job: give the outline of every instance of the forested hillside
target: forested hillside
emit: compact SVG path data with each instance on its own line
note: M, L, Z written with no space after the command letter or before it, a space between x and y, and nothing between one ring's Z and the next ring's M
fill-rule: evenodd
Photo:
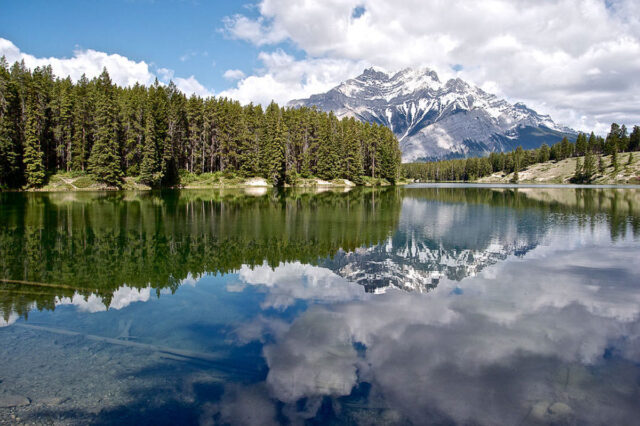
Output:
M411 163L402 165L403 176L422 181L473 181L497 173L507 175L512 174L512 181L517 182L521 171L534 164L551 162L558 162L578 156L571 180L577 183L591 183L598 174L602 175L609 167L614 174L624 166L633 162L633 152L640 150L640 126L635 126L629 135L626 126L613 123L605 139L592 133L588 136L580 132L574 144L566 138L550 147L544 143L539 149L525 150L520 147L510 153L491 153L488 157L441 161L425 163ZM623 159L619 157L622 152L631 153Z
M84 77L75 82L54 76L50 67L40 67L30 71L22 62L9 65L3 57L0 61L0 188L36 188L45 184L49 175L61 171L89 174L108 186L121 187L124 176L135 176L139 182L153 187L172 186L179 183L181 174L222 172L231 175L264 177L274 185L295 184L296 178L316 176L328 180L342 177L361 184L365 176L395 181L399 173L400 155L397 138L386 127L361 123L353 119L337 119L335 115L308 108L282 108L272 102L265 110L259 105L246 105L224 98L186 96L172 83L166 86L157 82L149 87L138 85L124 88L113 84L106 70L99 77L89 80Z

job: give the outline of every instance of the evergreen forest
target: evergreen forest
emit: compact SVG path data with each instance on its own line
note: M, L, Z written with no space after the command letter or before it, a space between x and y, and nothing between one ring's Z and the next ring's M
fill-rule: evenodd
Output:
M247 105L225 98L185 96L173 82L165 86L157 81L149 87L138 84L128 87L115 86L105 68L100 76L90 80L84 76L77 81L54 76L50 66L28 70L23 62L9 65L3 57L0 61L0 188L37 188L43 186L52 174L60 172L87 174L109 187L121 188L125 175L151 187L170 187L179 185L184 174L221 173L225 176L263 177L275 186L294 185L299 178L348 179L360 185L368 178L383 179L394 184L399 173L401 157L397 139L388 128L374 124L362 123L352 118L338 119L335 115L308 108L283 108L272 102L265 110L259 105Z

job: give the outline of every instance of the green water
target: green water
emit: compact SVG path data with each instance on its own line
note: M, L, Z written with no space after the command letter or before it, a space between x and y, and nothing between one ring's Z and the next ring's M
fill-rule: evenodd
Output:
M640 189L628 188L528 188L433 185L398 188L316 192L295 190L179 191L148 193L2 193L0 197L0 357L0 420L68 424L220 424L354 423L358 424L493 423L630 424L640 413ZM29 405L2 409L3 402L16 395L29 398Z

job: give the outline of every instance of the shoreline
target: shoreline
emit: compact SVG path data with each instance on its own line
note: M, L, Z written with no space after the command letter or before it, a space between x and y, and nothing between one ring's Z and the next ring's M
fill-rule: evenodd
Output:
M613 183L609 184L603 183L551 183L529 182L521 182L517 183L503 182L469 181L439 181L437 182L431 181L412 182L406 186L410 188L421 187L452 187L465 186L483 188L556 188L560 189L565 188L608 189L606 188L617 189L640 189L640 184L618 183Z
M319 190L342 189L346 190L358 187L378 187L401 186L411 182L404 180L400 180L394 184L382 179L367 179L364 184L357 184L346 179L336 179L329 181L317 178L307 178L301 179L294 185L275 186L271 184L264 178L250 178L242 179L238 178L220 179L214 182L210 181L194 181L173 186L161 187L154 188L137 182L131 177L124 178L124 183L122 187L109 186L95 182L89 175L84 175L74 178L66 177L60 174L51 176L49 183L39 188L20 188L2 189L0 192L15 192L26 193L49 192L100 192L104 191L115 192L135 191L140 192L166 190L224 190L245 189L266 190L274 188L315 189Z

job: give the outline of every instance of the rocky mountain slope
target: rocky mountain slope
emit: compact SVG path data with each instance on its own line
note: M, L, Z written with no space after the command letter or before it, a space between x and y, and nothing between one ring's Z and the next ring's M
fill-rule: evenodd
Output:
M339 117L351 116L363 121L379 123L390 127L399 139L405 162L484 155L494 151L509 151L521 144L525 149L536 148L545 142L552 145L566 135L574 139L575 131L557 124L547 115L542 115L520 103L512 104L465 82L459 78L441 82L436 72L427 68L419 69L405 69L394 74L370 68L356 78L348 80L324 94L317 94L305 99L290 101L289 106L316 106L325 111L333 111Z

